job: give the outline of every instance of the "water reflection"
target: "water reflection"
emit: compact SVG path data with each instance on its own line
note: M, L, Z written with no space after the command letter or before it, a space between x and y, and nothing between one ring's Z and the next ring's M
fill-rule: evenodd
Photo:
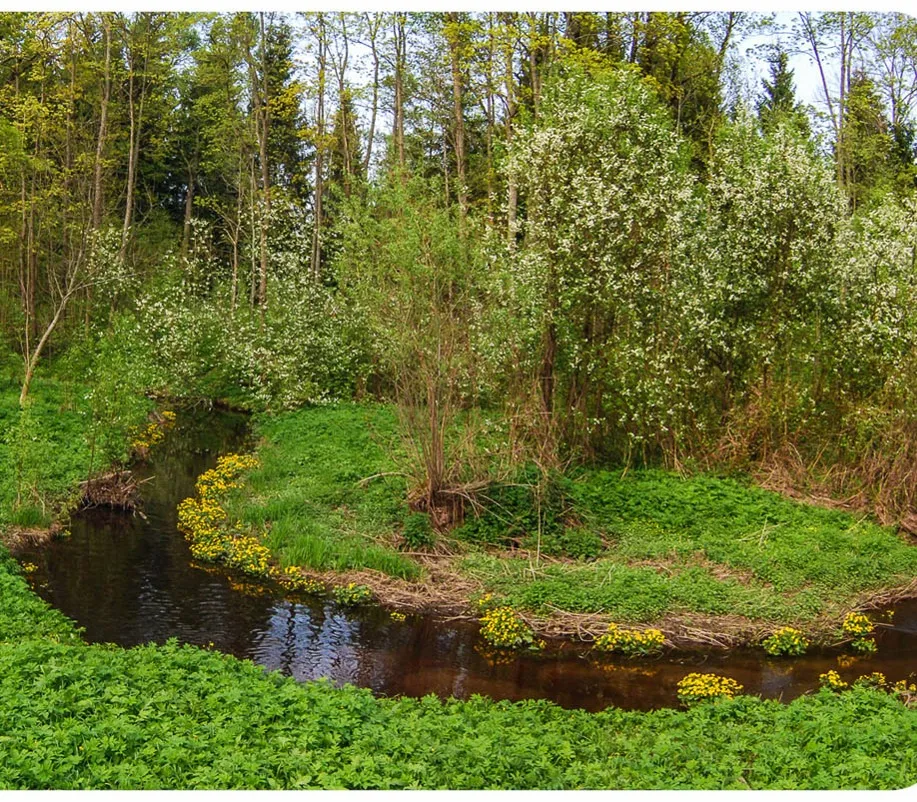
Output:
M324 677L373 689L378 694L467 698L476 693L499 699L548 698L564 706L596 710L611 705L644 710L674 704L677 681L691 670L717 671L736 678L751 693L788 700L817 686L818 674L834 668L846 679L879 670L895 681L917 670L917 602L899 604L893 625L881 632L879 655L855 658L824 650L793 661L769 660L758 650L688 655L651 661L593 661L584 650L564 643L539 655L510 656L490 651L482 644L473 625L439 623L423 616L396 623L383 609L346 610L331 602L287 599L210 566L194 565L186 543L175 527L177 503L193 493L196 476L213 465L219 453L246 448L246 418L223 412L180 415L178 426L138 472L143 479L143 516L102 509L86 510L74 519L69 539L54 542L42 551L21 555L40 566L34 577L37 592L85 628L86 640L131 646L174 637L183 642L214 647L302 680Z

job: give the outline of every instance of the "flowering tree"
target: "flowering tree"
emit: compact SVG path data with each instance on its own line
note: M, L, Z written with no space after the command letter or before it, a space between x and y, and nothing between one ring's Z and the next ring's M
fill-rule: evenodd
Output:
M536 122L515 140L508 166L525 208L524 245L512 269L538 361L528 367L538 375L543 414L563 420L570 442L597 447L606 436L616 434L626 450L646 441L648 430L664 431L672 416L679 383L678 336L669 325L678 311L672 307L682 265L682 232L692 193L685 149L675 134L670 116L647 84L631 69L587 71L573 68L548 87Z
M838 287L833 260L833 238L844 207L828 168L799 129L785 122L764 138L751 115L742 111L735 122L722 132L711 167L705 195L705 219L693 248L692 290L686 297L694 324L691 328L692 346L703 361L710 396L726 414L734 404L756 398L760 402L786 393L793 381L801 381L818 393L823 366L817 355L827 347Z

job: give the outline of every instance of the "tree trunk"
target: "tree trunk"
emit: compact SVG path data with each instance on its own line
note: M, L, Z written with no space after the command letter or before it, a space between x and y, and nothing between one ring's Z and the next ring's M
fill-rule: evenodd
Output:
M504 37L504 82L506 98L505 137L507 148L511 146L513 135L513 121L516 111L513 69L513 27L515 23L514 14L501 12L501 18L505 26ZM507 240L510 248L514 247L516 239L516 224L518 189L515 174L511 173L508 178L507 195Z
M29 392L31 382L41 354L52 333L56 327L70 298L69 292L62 297L53 317L32 353L27 353L25 360L25 373L19 401L20 408L24 406Z
M102 184L102 164L107 128L108 108L110 99L111 77L111 23L109 17L102 13L105 44L105 61L102 98L100 109L100 117L96 148L94 168L93 193L92 226L94 230L98 230L101 225L103 205Z
M447 28L447 38L450 54L453 102L453 141L456 160L456 192L460 214L460 224L463 224L468 211L464 124L461 58L461 18L458 12L448 12L446 16Z
M378 106L379 77L380 63L376 42L381 14L371 20L370 15L366 14L367 23L369 27L371 56L373 63L373 90L371 108L371 114L367 137L367 146L363 164L363 174L368 180L371 159Z
M260 231L260 269L258 295L258 301L261 308L261 321L264 326L267 285L268 259L267 234L271 209L270 176L268 158L268 142L270 121L269 108L269 94L267 64L267 46L264 16L264 12L259 12L261 41L262 83L260 154L263 198L263 212Z
M323 221L324 161L325 109L324 111L327 51L327 42L324 15L318 12L317 42L318 46L318 88L316 125L317 139L315 166L315 189L313 238L310 266L314 281L319 281L321 266L321 242Z
M183 258L187 259L190 247L191 228L193 212L193 206L195 179L194 171L190 162L187 166L187 184L184 213L181 246L181 254Z
M404 15L400 13L394 13L394 35L395 57L394 82L394 111L393 134L398 164L403 180L406 167L404 133L404 75L406 56L406 49L404 19Z

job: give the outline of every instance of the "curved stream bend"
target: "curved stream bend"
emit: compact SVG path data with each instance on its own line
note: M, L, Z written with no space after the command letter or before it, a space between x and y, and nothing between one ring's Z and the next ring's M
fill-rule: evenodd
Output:
M127 647L173 637L190 644L207 645L303 680L328 677L338 684L351 683L385 695L489 696L498 699L548 698L565 707L597 710L612 705L636 710L675 705L676 682L691 670L717 671L736 678L748 693L788 700L816 687L819 674L833 668L846 678L880 670L891 680L903 679L917 668L917 601L898 605L893 627L880 634L878 654L842 668L836 652L820 651L794 660L769 660L758 649L671 657L648 661L591 661L583 651L568 644L540 655L522 654L496 664L483 653L475 625L444 624L422 616L395 623L383 609L344 609L329 601L296 602L266 593L254 593L229 572L194 566L186 542L175 526L177 503L194 492L195 477L214 464L218 454L244 449L248 423L243 415L215 412L181 415L177 426L138 471L142 486L144 516L100 508L85 510L73 518L70 538L53 542L42 550L20 555L39 566L33 578L39 594L83 627L88 642L111 642Z

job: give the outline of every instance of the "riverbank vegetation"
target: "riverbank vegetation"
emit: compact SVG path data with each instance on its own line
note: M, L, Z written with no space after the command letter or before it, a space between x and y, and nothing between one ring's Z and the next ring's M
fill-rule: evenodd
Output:
M512 482L497 487L486 513L441 533L430 531L427 545L418 545L407 530L411 517L405 477L396 469L400 436L391 407L336 404L257 418L258 463L226 497L224 520L251 526L282 567L296 566L331 583L355 580L369 583L381 600L400 606L476 614L476 601L484 594L531 617L539 632L600 635L610 623L661 624L671 644L756 642L782 626L797 625L822 640L843 640L842 619L853 608L876 606L913 593L917 551L893 531L860 516L790 500L737 479L704 475L687 478L656 469L635 469L628 472L581 467L564 475L538 515L538 485Z
M80 503L82 492L80 484L113 465L125 462L131 454L133 434L148 426L147 417L154 405L142 396L131 399L131 409L122 413L116 426L99 418L93 405L99 393L88 385L60 375L41 375L32 382L31 403L22 409L18 402L21 386L7 374L0 376L0 530L39 530L47 528Z
M867 652L876 642L841 625L868 607L916 593L917 455L917 23L902 13L590 13L552 12L336 13L0 13L0 528L7 534L63 523L85 479L142 452L157 405L221 403L256 413L257 463L209 498L197 546L203 554L307 588L332 585L341 598L435 605L456 613L497 611L523 646L545 634L627 632L637 642L734 644L799 629L802 637L850 639ZM361 692L289 686L220 657L174 647L123 652L37 641L3 644L3 689L38 688L7 709L46 722L37 738L49 757L0 735L9 784L245 784L276 776L281 784L457 785L896 784L913 758L884 759L877 742L900 744L905 713L888 697L858 689L833 701L823 694L785 708L744 699L686 714L579 716L536 704L377 702ZM125 700L163 686L189 730L142 771L113 769L148 743L145 729L94 742L90 764L58 730L57 713L105 692L79 666L120 675ZM318 728L304 735L254 714L217 730L201 724L197 712L222 697L240 705L264 691L310 712ZM816 109L797 98L790 53L813 59L824 96ZM259 725L276 740L269 748L253 734L251 764L229 763L228 739ZM379 763L345 750L388 736L401 760ZM213 672L213 697L174 687L193 671ZM558 752L532 763L533 728L557 735ZM797 755L807 720L838 739ZM514 733L498 751L477 725ZM448 759L419 758L420 744L443 743ZM353 723L332 720L341 709L359 711ZM718 760L708 767L693 738ZM205 770L197 754L224 761ZM302 748L333 762L302 760ZM771 749L756 751L771 727Z
M596 714L565 710L545 701L496 702L479 697L463 702L434 699L377 699L368 691L321 682L301 684L234 658L174 643L127 649L83 644L68 621L37 598L5 551L0 556L0 788L447 788L894 788L908 785L917 774L916 714L891 693L864 685L837 692L827 689L787 704L747 697L643 713L610 709Z

